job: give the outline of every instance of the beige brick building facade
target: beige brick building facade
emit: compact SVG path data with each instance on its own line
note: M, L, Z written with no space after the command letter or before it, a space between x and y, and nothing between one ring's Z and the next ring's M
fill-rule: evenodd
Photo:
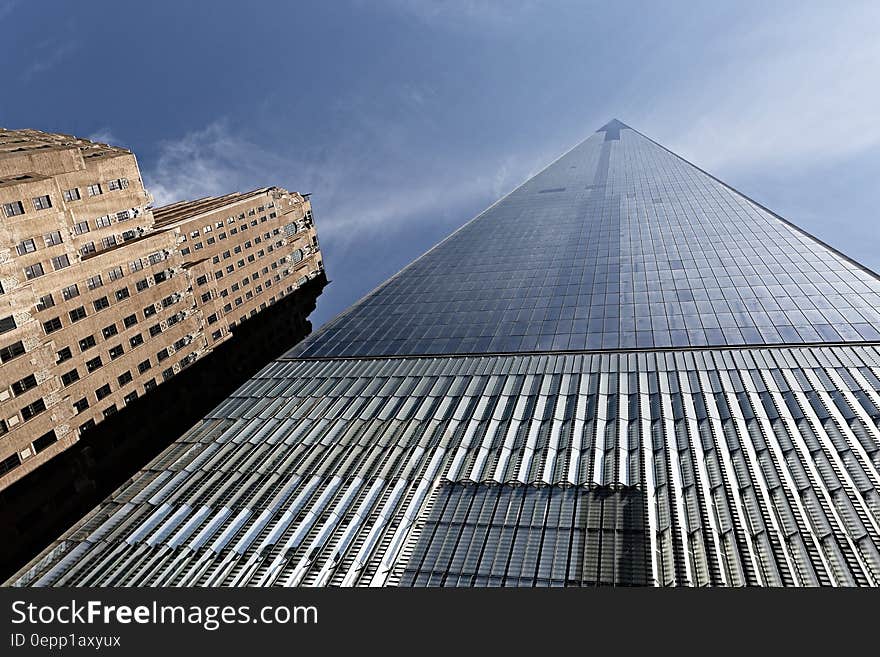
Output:
M30 130L0 130L0 466L0 489L72 444L85 431L207 353L230 336L235 326L321 273L323 265L307 197L275 187L179 203L155 209L141 179L135 156L128 150L73 137Z

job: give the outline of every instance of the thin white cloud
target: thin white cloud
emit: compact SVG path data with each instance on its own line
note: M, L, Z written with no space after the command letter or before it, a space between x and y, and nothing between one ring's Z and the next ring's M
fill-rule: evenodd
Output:
M505 157L496 162L470 162L466 169L458 164L443 169L443 173L408 171L404 174L392 169L378 171L362 156L365 149L357 145L333 152L311 153L298 152L294 143L289 153L268 150L239 134L225 121L218 121L202 129L189 133L179 139L160 144L158 159L144 171L145 182L157 205L273 185L305 193L314 193L313 201L322 238L333 240L343 248L376 234L392 232L408 223L424 221L425 217L441 218L452 207L460 208L482 202L487 205L511 189L545 163L539 158ZM460 225L466 217L449 217Z
M535 0L385 0L384 5L391 9L412 17L428 26L465 30L505 29L519 25L522 21L538 4Z
M46 41L36 46L33 62L22 70L21 77L27 81L39 75L49 71L66 60L80 46L75 42L71 41L63 43L58 43L51 41ZM3 15L3 11L0 7L0 19ZM8 8L7 13L12 10Z
M87 139L94 142L116 146L121 146L125 147L125 144L114 134L110 128L106 127L99 129L87 136Z
M880 4L827 6L775 16L717 38L710 53L720 65L716 70L706 70L658 99L649 115L649 121L668 125L669 145L710 169L730 171L775 166L800 166L854 156L860 152L880 146L880 123L877 119L880 97L877 73L880 68Z

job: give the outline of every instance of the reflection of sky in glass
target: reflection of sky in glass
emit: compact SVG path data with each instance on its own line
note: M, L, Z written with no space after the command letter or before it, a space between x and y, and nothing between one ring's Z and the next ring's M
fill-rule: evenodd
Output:
M612 122L447 239L292 351L289 356L364 356L403 354L438 354L863 341L880 339L880 281L633 130Z

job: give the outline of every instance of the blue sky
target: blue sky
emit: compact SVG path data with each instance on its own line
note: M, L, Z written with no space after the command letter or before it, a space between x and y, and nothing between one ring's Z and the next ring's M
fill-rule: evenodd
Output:
M183 2L65 2L0 0L4 81L0 95L0 125L74 133L124 145L136 151L146 183L159 203L274 184L311 194L330 280L312 318L316 327L346 307L520 182L615 116L869 266L880 270L880 184L880 3L691 2L516 2L512 0L261 2Z

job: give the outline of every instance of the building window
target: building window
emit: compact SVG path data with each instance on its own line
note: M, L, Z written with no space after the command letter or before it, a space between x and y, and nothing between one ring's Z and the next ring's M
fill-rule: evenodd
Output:
M187 247L186 247L182 249L181 250L180 252L182 256L186 256L190 254L190 249Z
M120 357L124 354L124 350L121 344L113 347L109 350L110 357L114 360Z
M62 323L59 317L55 317L43 323L44 333L49 334L62 328Z
M155 380L156 379L150 379L144 383L144 389L145 391L149 391L155 388L157 384Z
M162 299L162 304L163 308L167 308L174 304L176 300L175 299L174 295L170 295Z
M89 401L85 398L83 398L74 403L73 406L77 413L81 413L86 410L89 406Z
M157 311L154 305L146 306L143 310L143 314L145 318L155 315Z
M111 224L111 219L109 215L105 215L95 219L96 228L109 227Z
M196 279L197 285L203 285L207 283L207 276L205 275L201 275L203 276L200 276Z
M94 307L96 311L100 311L109 307L109 302L108 297L104 296L97 299L93 302Z
M124 189L128 187L128 180L125 178L121 178L108 181L108 190L112 191L117 190Z
M103 410L102 412L105 419L115 414L118 410L116 404L112 404L112 405Z
M130 297L130 293L128 287L124 287L120 289L115 291L115 294L117 301L121 301L129 297Z
M68 202L76 201L82 199L78 188L71 188L73 189L63 190L63 196L64 200Z
M91 335L84 338L79 341L79 347L82 353L87 350L96 346L96 341L93 335Z
M23 205L20 201L16 201L11 203L4 203L4 208L5 217L10 218L15 216L24 214L24 209Z
M115 323L107 326L102 329L102 334L104 339L108 339L113 336L118 334L118 329Z
M139 292L144 290L148 288L149 287L147 279L142 279L136 282L136 290Z
M130 404L138 398L138 394L137 391L132 391L132 392L124 396L124 401L126 405Z
M95 426L95 422L94 419L90 419L79 427L80 435L84 434Z
M117 243L116 237L113 235L102 238L102 249L107 249L112 247L116 245Z
M216 313L208 316L208 324L212 324L217 322L218 320Z
M216 340L220 339L222 335L222 331L221 330L217 330L212 333L212 340Z
M133 336L129 339L130 345L133 349L144 342L143 336L140 333Z
M18 356L25 354L25 349L21 340L0 349L0 363L5 363L10 361Z
M160 363L169 357L169 353L167 348L164 348L157 353L157 359Z
M0 476L1 476L13 470L21 464L20 456L16 452L0 461ZM3 422L4 428L5 426L5 422Z
M101 195L103 192L100 183L96 183L87 186L88 196L94 196Z
M174 373L173 368L169 368L165 370L164 370L162 374L163 378L163 381L167 381L174 376Z
M186 346L186 339L184 338L180 338L179 340L175 341L173 345L176 351L178 351Z
M83 257L89 256L91 254L95 253L96 251L95 243L92 241L86 243L80 247L80 252Z
M157 264L163 260L163 256L161 252L156 252L149 255L148 259L151 265Z
M87 286L89 290L93 290L103 286L103 281L101 276L102 275L98 274L87 279Z
M32 198L34 209L38 211L44 209L48 209L52 207L51 199L48 195L41 196Z
M138 259L129 263L129 268L131 273L142 270L143 266L142 260Z
M130 371L126 371L117 377L118 383L120 387L124 386L131 382L133 379L132 375Z
M21 409L21 415L24 421L26 421L46 410L46 406L44 400L41 398L26 406Z
M70 266L69 258L67 254L62 254L64 255L53 257L51 260L55 271L63 269Z
M34 240L29 238L24 240L16 246L16 250L19 256L22 256L32 252L36 251L36 245Z
M75 322L79 321L83 319L87 316L84 306L81 306L72 310L68 313L71 321Z
M161 325L157 323L149 328L149 332L151 337L154 337L160 334L162 331Z
M50 293L40 297L36 306L37 311L42 311L54 306L55 304L53 295Z
M182 316L182 312L171 316L166 320L168 325L170 326L174 325L179 322Z
M126 329L131 327L137 324L138 322L137 318L135 314L128 315L123 320L124 325Z
M155 284L159 284L167 280L169 278L165 272L155 272L153 277Z
M61 244L63 240L60 231L52 231L44 236L44 240L47 247L49 247Z
M56 357L56 364L60 364L60 363L72 358L72 352L70 346L63 348L57 352Z
M11 387L12 391L15 396L18 396L31 389L37 386L37 382L35 376L33 374L13 383Z
M118 280L120 278L124 276L123 270L121 266L118 266L113 268L108 272L109 278L112 281Z
M125 221L131 218L130 212L128 210L124 210L116 213L116 217L117 221Z
M15 321L13 316L8 316L4 318L0 318L0 334L5 333L18 327Z
M90 228L87 221L82 221L74 224L74 234L79 235L84 234L90 232Z
M129 241L136 238L138 236L137 235L136 231L132 230L127 230L122 233L122 238L124 242Z
M65 300L69 300L78 296L79 296L80 292L77 284L73 284L62 289L62 295Z
M40 453L49 447L57 441L57 437L54 430L51 430L44 434L32 442L35 453Z
M77 369L75 368L61 375L61 379L64 386L68 386L78 380L79 380L80 376Z
M138 371L141 375L147 371L151 368L151 364L149 360L145 360L138 364Z
M201 300L203 303L207 303L211 298L211 292L207 292L201 295Z
M95 394L98 401L102 400L111 394L111 389L109 384L106 384L95 390Z
M102 358L99 356L94 358L87 361L86 363L87 371L90 373L95 371L103 366Z

